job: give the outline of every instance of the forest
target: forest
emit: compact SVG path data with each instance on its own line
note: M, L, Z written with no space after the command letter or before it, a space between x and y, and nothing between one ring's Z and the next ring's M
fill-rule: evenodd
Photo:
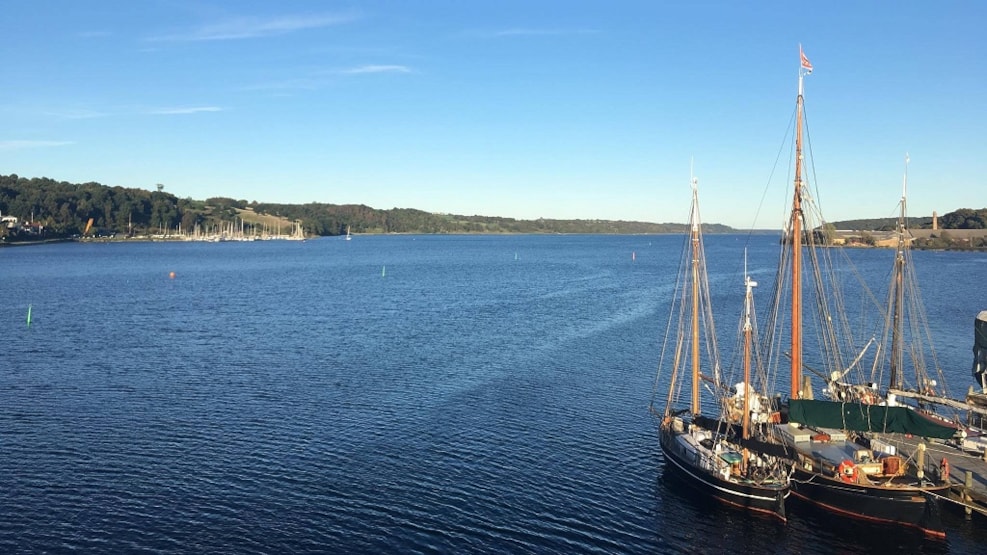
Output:
M987 229L987 208L977 209L962 208L938 217L938 228L943 229ZM881 219L865 219L831 222L833 228L841 230L876 231L893 231L898 223L896 218L883 218ZM908 217L906 223L909 229L932 229L932 216L925 217Z
M375 209L364 205L340 205L324 203L292 204L264 203L220 197L197 200L176 197L159 186L154 190L108 186L93 182L76 184L45 178L26 178L13 175L0 175L0 215L18 218L18 227L6 222L0 228L0 240L7 242L36 240L38 235L54 239L88 236L139 236L165 232L173 233L224 228L253 214L274 217L287 228L298 222L307 236L331 236L345 234L348 227L354 233L421 233L425 234L518 233L654 234L685 232L686 224L596 220L562 220L550 219L522 220L502 217L438 214L410 208ZM939 217L939 229L987 229L987 208L977 209L962 208ZM869 231L894 230L896 220L885 218L827 223L827 228ZM911 229L931 229L932 216L909 218L908 224ZM728 233L736 230L720 224L703 224L706 233ZM926 247L941 247L944 240L940 238Z
M17 226L0 225L0 240L11 242L38 239L38 234L48 238L68 238L84 236L142 236L156 233L219 229L245 218L246 214L272 216L288 225L299 223L307 236L328 236L345 234L348 226L352 233L413 233L436 234L487 233L542 233L645 234L684 232L686 224L596 220L522 220L498 217L437 214L409 208L376 209L363 205L339 205L323 203L293 204L264 203L220 197L197 200L176 197L159 186L154 191L116 186L112 187L93 182L74 184L47 178L26 178L13 175L0 175L0 216L15 216L21 224ZM715 224L704 224L704 230L711 233L732 232L731 227Z

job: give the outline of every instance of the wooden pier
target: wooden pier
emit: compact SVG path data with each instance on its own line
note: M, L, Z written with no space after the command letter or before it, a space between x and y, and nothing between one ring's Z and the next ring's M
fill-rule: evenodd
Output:
M982 454L966 452L941 440L924 440L920 438L897 438L894 442L884 438L885 442L893 445L904 455L909 456L916 452L920 440L926 444L926 465L938 465L944 456L949 462L949 479L952 485L949 498L942 498L948 504L962 508L968 516L977 513L987 518L987 461Z

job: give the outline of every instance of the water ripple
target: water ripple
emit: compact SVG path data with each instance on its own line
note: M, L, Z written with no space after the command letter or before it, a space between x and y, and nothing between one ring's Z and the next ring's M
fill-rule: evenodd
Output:
M0 552L171 553L712 553L716 552L821 553L878 547L862 531L846 537L820 516L795 514L784 527L697 498L686 486L662 479L662 463L647 406L652 385L669 253L677 253L680 238L544 237L411 238L398 236L293 245L117 245L74 251L74 245L0 251L4 263L0 299L32 298L36 321L31 327L8 326L0 385ZM974 526L950 536L949 552L975 552L984 535ZM22 321L22 307L13 302L0 306L4 321ZM937 553L935 546L895 539L888 545ZM749 255L773 263L773 242ZM92 286L79 295L80 276Z

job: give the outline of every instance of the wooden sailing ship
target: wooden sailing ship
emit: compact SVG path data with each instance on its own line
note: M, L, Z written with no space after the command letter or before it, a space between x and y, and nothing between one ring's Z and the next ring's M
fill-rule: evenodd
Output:
M659 418L659 441L665 462L665 474L675 473L695 488L730 505L770 515L784 521L786 517L785 500L789 493L788 476L791 463L751 447L756 443L752 428L751 414L753 404L767 408L766 396L754 394L750 377L750 352L752 341L752 291L755 283L747 278L745 304L745 378L732 396L722 384L706 269L696 183L693 178L689 236L680 265L680 274L673 299L659 371L670 370L669 387L664 409L659 412L652 401L651 411ZM703 414L701 380L711 384L714 399L708 405L714 407L710 414ZM677 402L684 384L688 385L688 405L680 409ZM733 406L733 421L727 416Z
M792 496L838 515L873 522L909 526L935 537L945 536L939 512L939 497L946 495L949 485L934 461L929 460L923 447L905 457L880 439L885 434L913 434L925 437L951 437L956 431L955 427L931 420L907 407L889 405L877 397L864 397L874 387L849 388L829 399L814 400L803 357L808 353L815 364L825 364L833 377L827 390L838 393L837 381L861 360L859 355L849 362L847 351L857 351L843 335L846 305L828 298L828 293L837 293L839 287L825 282L826 270L820 268L829 253L820 254L806 215L813 209L805 180L803 155L804 79L813 69L800 47L799 87L796 106L794 188L777 282L773 325L766 344L776 363L788 358L789 385L786 423L774 427L775 439L791 451L795 464L791 482ZM811 320L811 329L805 328L806 291L813 297L810 306L818 311ZM806 334L814 340L806 346ZM845 395L856 390L861 395ZM803 277L812 282L804 285Z

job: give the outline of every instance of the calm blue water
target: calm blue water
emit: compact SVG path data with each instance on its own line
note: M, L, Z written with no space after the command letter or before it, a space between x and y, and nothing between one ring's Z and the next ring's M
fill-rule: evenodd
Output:
M192 244L70 244L0 249L0 318L5 323L0 358L0 553L392 553L728 553L844 553L895 549L978 554L987 538L984 523L951 516L947 543L926 543L910 535L837 522L826 515L793 511L786 527L695 498L689 489L663 478L654 424L647 411L682 238L677 236L364 236L299 242ZM973 315L987 304L983 289L987 255L918 252L914 255L942 358L958 392L968 387ZM724 288L727 333L740 306L743 236L707 236L712 286ZM772 277L778 245L773 237L754 237L750 245L750 270L765 285ZM882 285L890 265L890 250L851 251L862 270Z

